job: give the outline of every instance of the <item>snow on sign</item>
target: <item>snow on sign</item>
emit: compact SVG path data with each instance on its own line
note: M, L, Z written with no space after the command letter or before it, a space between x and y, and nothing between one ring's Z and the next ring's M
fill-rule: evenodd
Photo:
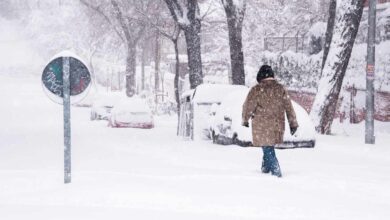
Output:
M52 60L45 68L42 75L42 81L45 91L49 98L58 103L63 103L64 121L64 183L71 183L71 132L70 109L70 96L81 96L81 94L86 94L85 90L89 87L91 80L90 74L86 66L78 59L66 52L63 52L62 55L59 55Z

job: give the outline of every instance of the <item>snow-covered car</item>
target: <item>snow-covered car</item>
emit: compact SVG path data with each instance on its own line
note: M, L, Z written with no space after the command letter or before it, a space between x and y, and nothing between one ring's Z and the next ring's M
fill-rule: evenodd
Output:
M196 87L198 88L192 90L188 90L182 93L180 101L180 105L179 130L178 135L186 138L190 138L193 140L199 140L210 139L209 126L210 128L210 115L214 108L220 104L225 95L231 92L238 91L247 88L247 87L240 85L218 84L202 84Z
M216 107L214 116L210 116L210 135L214 143L227 145L230 144L236 144L242 146L252 146L252 136L251 127L245 127L241 125L242 121L242 106L250 89L246 88L239 91L235 91L226 95L219 106ZM297 131L294 135L290 135L288 122L286 117L284 139L283 137L284 142L274 147L281 149L294 148L311 148L315 146L315 129L307 112L299 105L293 101L292 102L296 115L299 126Z
M154 127L154 121L152 113L148 105L146 100L136 97L132 97L130 98L125 98L119 102L116 103L112 109L111 114L109 118L109 126L114 127L118 127L125 128L123 127L140 128L145 128L149 129Z
M110 116L111 111L114 105L120 100L122 96L125 96L123 94L111 93L108 93L104 94L99 94L99 95L94 101L91 108L90 119L93 120L108 120Z

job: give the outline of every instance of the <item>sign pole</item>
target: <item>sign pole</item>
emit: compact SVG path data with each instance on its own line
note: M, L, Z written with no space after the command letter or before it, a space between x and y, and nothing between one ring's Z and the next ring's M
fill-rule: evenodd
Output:
M66 184L71 183L71 116L71 105L70 96L77 97L71 101L75 101L80 100L80 97L87 95L89 86L91 85L91 76L85 64L74 56L73 57L71 52L65 51L56 56L56 57L47 64L43 71L41 80L42 80L43 87L49 98L53 101L59 104L63 104L64 137L64 183Z
M374 90L375 68L375 47L376 25L376 0L369 0L368 28L367 56L366 82L366 108L365 131L365 144L375 144L374 127Z
M42 83L44 90L48 95L49 98L55 102L63 105L64 117L64 183L66 184L71 182L72 177L71 166L72 168L71 158L71 143L70 110L70 96L78 96L76 99L83 95L85 97L88 92L87 88L91 85L91 75L84 63L73 56L70 52L65 51L58 55L48 63L42 73Z
M70 110L70 58L68 57L63 57L63 92L63 100L64 122L64 183L66 184L71 182L71 133Z

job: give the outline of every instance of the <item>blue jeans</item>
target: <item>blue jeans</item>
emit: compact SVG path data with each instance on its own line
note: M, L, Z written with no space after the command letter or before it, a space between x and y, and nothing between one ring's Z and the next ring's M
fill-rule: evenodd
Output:
M281 170L278 161L276 157L275 151L273 146L263 146L262 148L263 152L263 156L262 167L261 169L263 173L267 173L271 172L271 174L278 177L282 177Z

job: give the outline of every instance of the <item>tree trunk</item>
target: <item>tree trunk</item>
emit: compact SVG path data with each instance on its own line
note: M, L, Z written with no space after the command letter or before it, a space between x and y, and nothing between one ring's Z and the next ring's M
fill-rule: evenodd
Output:
M129 43L128 45L126 63L126 95L129 97L133 97L131 96L135 95L136 89L136 77L135 79L136 73L136 46L132 44Z
M243 53L242 38L242 27L245 9L241 9L244 11L239 11L240 9L233 5L233 1L226 1L224 4L227 20L229 35L229 41L231 62L232 80L232 84L237 85L245 85L244 57Z
M193 25L192 25L188 27L184 30L187 47L188 63L189 68L189 72L190 88L194 89L199 85L203 83L202 61L201 58L201 40L200 36L201 28L200 20L195 20Z
M326 61L322 72L322 76L319 85L317 94L310 114L313 120L317 132L324 134L330 134L333 120L336 111L339 95L354 43L358 30L363 10L363 1L359 0L340 0L337 9L337 14L332 41L330 46L329 57Z
M241 30L237 30L231 31L231 27L229 25L229 41L230 49L231 63L232 79L232 83L235 85L245 85L245 79L244 62L244 58L242 46L242 41Z
M333 34L334 25L336 17L336 14L337 0L331 0L329 7L329 14L325 36L324 50L323 54L323 58L321 70L323 70L329 51L330 45L332 40Z
M178 39L177 39L173 41L174 45L175 53L175 62L176 60L175 66L175 70L174 85L175 97L177 104L177 108L178 118L180 115L180 99L179 82L180 76L179 69L180 63L179 59L178 44Z
M186 5L184 10L177 0L165 0L168 8L174 20L179 25L180 29L184 31L186 41L189 71L190 88L195 89L199 85L203 83L202 61L201 58L201 20L199 12L198 1L196 0L187 0Z
M144 91L145 89L145 47L142 48L141 63L141 90Z
M160 85L159 87L160 83L159 69L160 61L160 47L159 36L159 32L156 32L155 45L155 78L154 76L155 82L154 92L155 94L155 102L157 105L158 101L158 96Z

